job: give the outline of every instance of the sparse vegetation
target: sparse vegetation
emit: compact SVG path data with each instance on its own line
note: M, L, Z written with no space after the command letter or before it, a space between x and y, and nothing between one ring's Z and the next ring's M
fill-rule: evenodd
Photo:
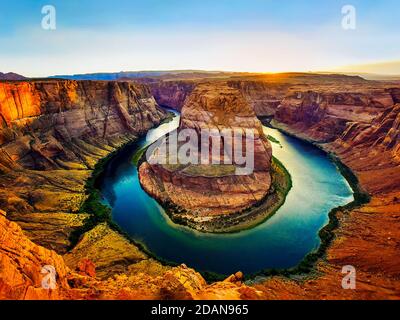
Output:
M281 145L280 141L273 137L274 136L268 135L267 134L267 139L271 142L277 144L281 146Z

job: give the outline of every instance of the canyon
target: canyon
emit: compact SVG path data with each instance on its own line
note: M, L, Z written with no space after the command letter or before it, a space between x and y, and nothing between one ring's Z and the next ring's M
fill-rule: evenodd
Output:
M400 265L398 258L400 241L400 83L368 81L361 78L335 75L283 74L279 75L247 75L210 79L160 79L116 82L48 80L44 81L0 82L0 110L1 118L0 141L0 299L296 299L400 299ZM335 212L338 223L333 239L325 253L317 262L312 272L294 277L274 276L261 276L246 282L240 272L223 281L208 284L200 274L184 265L177 267L166 266L153 259L111 226L108 221L99 221L91 228L83 228L92 214L80 210L88 195L85 191L85 184L100 160L167 118L166 113L157 104L182 111L189 127L203 118L201 100L196 91L205 89L209 91L230 90L238 91L252 108L255 115L264 122L317 145L342 161L358 178L359 188L370 194L370 200L351 209L340 208ZM41 267L52 264L58 273L57 290L41 289ZM357 271L357 290L342 290L342 266L353 265ZM78 230L84 231L77 242L72 241L71 236ZM185 117L185 104L188 100L188 113Z

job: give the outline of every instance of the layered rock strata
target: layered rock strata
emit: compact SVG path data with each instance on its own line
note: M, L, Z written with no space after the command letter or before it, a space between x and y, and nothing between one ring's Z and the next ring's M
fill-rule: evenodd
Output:
M132 83L120 82L64 81L53 80L49 81L16 82L0 82L0 207L8 213L8 218L19 223L30 238L37 243L64 254L71 246L71 233L83 226L88 216L85 212L79 213L82 204L87 197L85 193L85 184L97 162L126 143L134 140L166 117L166 112L160 109L146 86ZM127 266L127 261L110 255L111 264Z
M262 281L254 287L266 293L270 293L270 297L274 299L344 299L400 299L400 264L398 260L398 251L400 244L400 167L399 151L400 141L399 137L400 129L400 105L384 108L381 114L373 119L369 124L355 121L348 124L345 129L332 143L320 144L322 148L335 154L356 173L361 185L371 196L370 202L352 210L340 210L337 214L339 221L339 227L335 232L335 240L328 250L326 256L317 266L318 275L313 278L302 282L290 281L280 278L273 278ZM347 265L354 266L357 275L356 290L343 290L341 283L343 277L342 268ZM311 140L314 132L306 129L301 134ZM285 125L285 129L298 134L298 126L292 129L290 125Z

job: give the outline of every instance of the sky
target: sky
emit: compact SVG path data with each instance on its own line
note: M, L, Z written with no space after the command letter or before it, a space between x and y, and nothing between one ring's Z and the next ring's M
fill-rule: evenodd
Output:
M38 77L59 74L67 74L145 70L175 70L191 69L258 72L310 71L350 70L369 71L368 66L374 65L373 71L400 74L400 1L396 0L306 0L88 0L0 0L0 72L16 72L27 76ZM46 30L42 28L42 20L45 16L41 11L44 5L52 5L56 10L56 30ZM347 30L342 27L343 5L352 5L356 10L356 28ZM386 66L382 71L378 65Z

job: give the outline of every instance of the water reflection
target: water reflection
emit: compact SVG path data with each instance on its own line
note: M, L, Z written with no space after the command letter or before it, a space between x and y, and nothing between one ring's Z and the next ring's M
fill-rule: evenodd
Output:
M353 199L350 187L326 154L309 144L285 135L274 129L265 128L265 132L279 141L280 145L273 143L273 153L286 167L293 177L293 187L285 203L274 216L262 224L252 229L233 234L204 234L173 224L156 202L143 191L138 181L137 170L132 162L132 158L137 150L150 143L178 126L180 117L176 117L172 123L163 125L153 130L141 141L120 153L109 165L105 171L101 184L101 190L105 200L113 207L113 219L133 238L145 244L150 251L167 260L186 264L199 270L205 270L228 274L239 270L249 273L268 268L288 268L297 265L305 255L319 246L320 242L318 232L328 221L328 213L333 208L348 203Z

